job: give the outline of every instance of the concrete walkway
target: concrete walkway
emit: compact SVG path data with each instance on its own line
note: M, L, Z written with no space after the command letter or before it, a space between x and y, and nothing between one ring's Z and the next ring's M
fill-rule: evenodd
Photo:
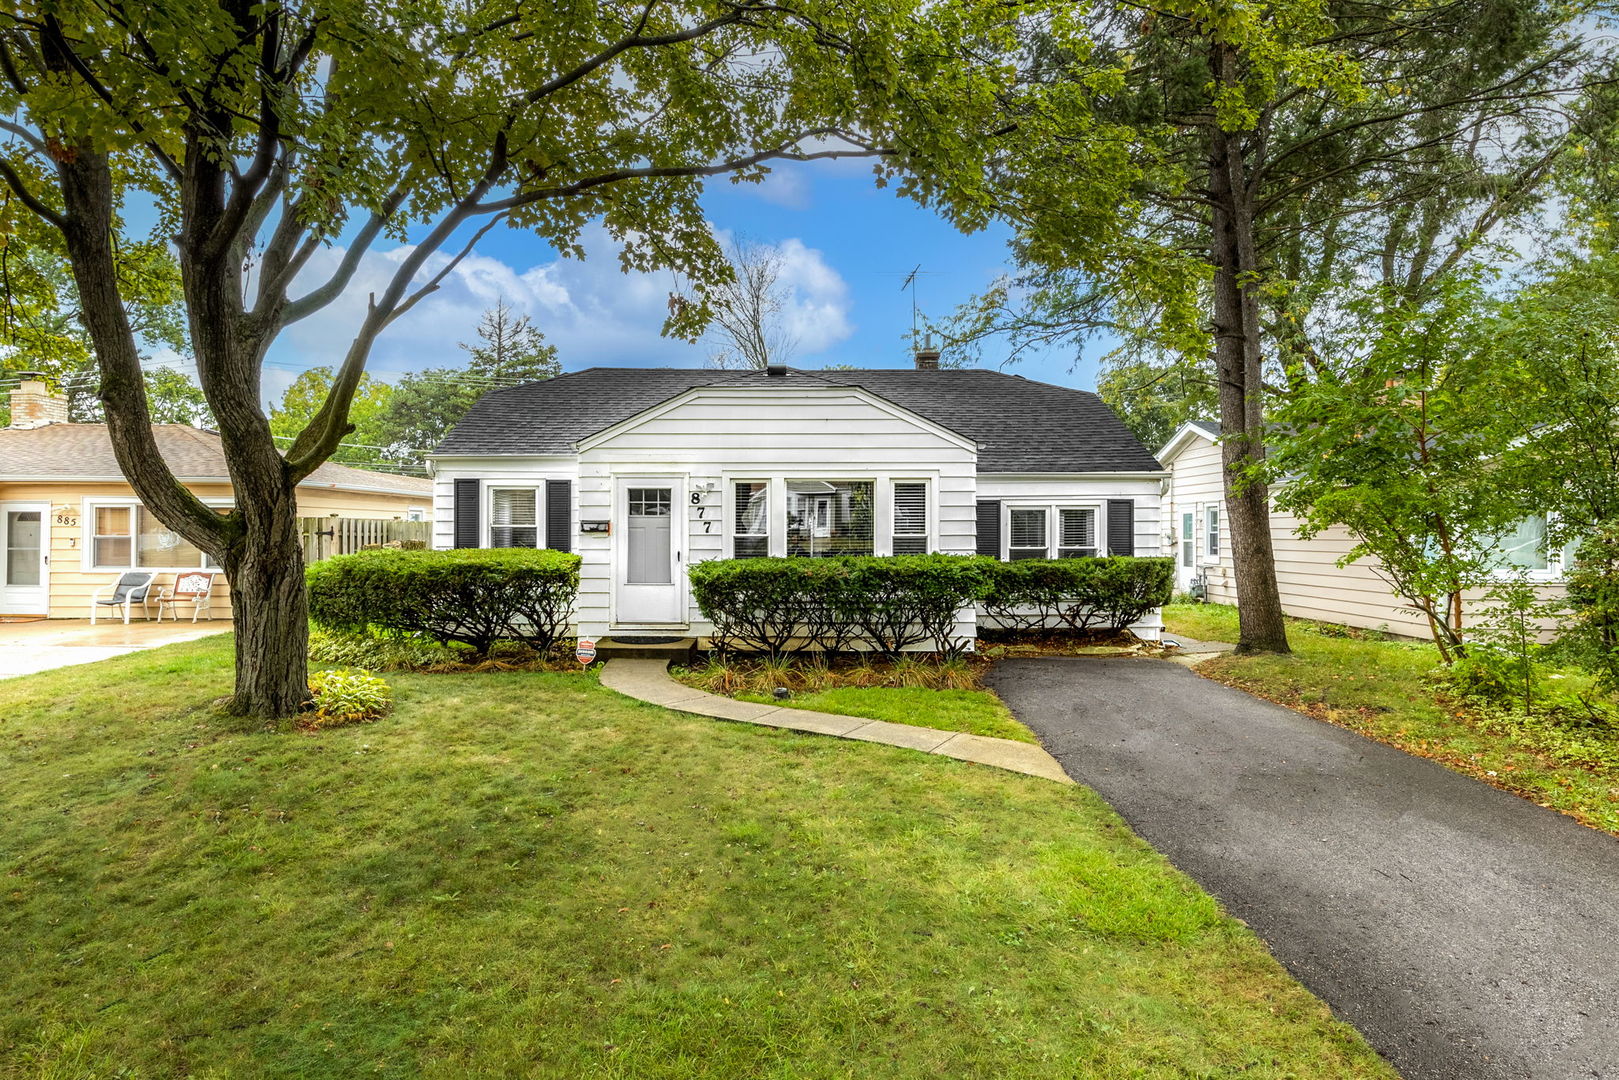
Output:
M740 701L703 692L681 684L669 676L666 660L613 658L602 670L602 685L630 697L673 710L741 722L898 746L1035 776L1061 783L1073 783L1055 759L1038 746L1021 742L847 716Z
M1362 1032L1410 1080L1619 1080L1619 840L1443 767L1202 678L1181 666L1153 660L1052 659L1003 661L991 674L992 685L1078 781L1096 789L1140 834L1250 925L1294 974Z
M92 662L230 631L230 620L197 623L168 621L160 622L137 621L126 625L116 620L100 620L93 628L88 620L39 620L27 622L0 623L0 679Z

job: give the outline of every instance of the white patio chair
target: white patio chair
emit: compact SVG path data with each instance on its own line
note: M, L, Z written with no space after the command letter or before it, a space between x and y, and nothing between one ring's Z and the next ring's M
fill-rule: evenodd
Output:
M157 621L161 621L166 610L173 621L179 621L178 605L190 604L193 610L191 620L194 624L205 609L209 620L213 620L211 595L214 582L221 572L210 570L177 573L172 586L159 592L154 599L157 605Z
M134 604L140 604L146 617L150 618L149 596L156 573L149 571L130 571L121 574L115 582L93 594L90 607L90 622L95 626L99 609L106 607L122 609L123 622L127 625L130 621L131 609Z

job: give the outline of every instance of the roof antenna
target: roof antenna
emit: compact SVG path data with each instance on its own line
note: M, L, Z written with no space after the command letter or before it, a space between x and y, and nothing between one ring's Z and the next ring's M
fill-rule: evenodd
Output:
M901 291L911 291L913 324L912 331L912 342L914 348L918 339L917 277L921 271L921 265L919 262L906 277L902 285Z

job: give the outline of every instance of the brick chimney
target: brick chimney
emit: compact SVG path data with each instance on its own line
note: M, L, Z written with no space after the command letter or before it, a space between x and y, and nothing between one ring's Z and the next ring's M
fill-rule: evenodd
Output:
M10 427L15 428L35 428L54 423L64 423L69 421L68 400L53 392L39 372L20 372L20 384L10 392Z
M929 344L925 344L915 350L914 357L915 366L917 370L939 370L941 352Z

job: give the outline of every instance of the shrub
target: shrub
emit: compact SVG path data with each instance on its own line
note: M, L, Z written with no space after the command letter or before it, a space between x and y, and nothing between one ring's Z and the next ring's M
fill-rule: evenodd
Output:
M1599 677L1609 690L1619 690L1619 523L1609 523L1581 539L1567 584L1567 600L1573 614L1565 625L1563 639Z
M457 652L451 647L412 635L396 634L383 635L368 630L360 633L332 630L312 624L309 639L309 659L315 663L364 668L375 671L420 670L454 664L459 658Z
M990 590L983 603L984 612L1006 629L1029 631L1065 629L1076 632L1092 630L1120 631L1169 601L1173 589L1174 565L1169 558L1112 556L1100 558L1036 559L990 563Z
M689 576L699 608L713 624L713 638L719 650L761 652L773 657L792 650L838 652L857 646L895 656L907 647L927 643L937 652L956 656L971 643L955 634L955 622L962 609L982 598L988 587L988 568L993 561L973 556L921 555L711 560L691 566Z
M357 634L374 630L395 635L419 634L443 644L460 641L484 656L497 641L519 641L543 652L565 633L578 589L580 557L551 550L509 549L459 549L448 551L379 550L336 557L311 565L307 571L311 619L322 627Z
M386 714L392 706L391 692L387 683L378 676L361 670L336 669L315 672L310 677L310 688L313 698L311 711L304 717L304 727L325 728L372 721Z

